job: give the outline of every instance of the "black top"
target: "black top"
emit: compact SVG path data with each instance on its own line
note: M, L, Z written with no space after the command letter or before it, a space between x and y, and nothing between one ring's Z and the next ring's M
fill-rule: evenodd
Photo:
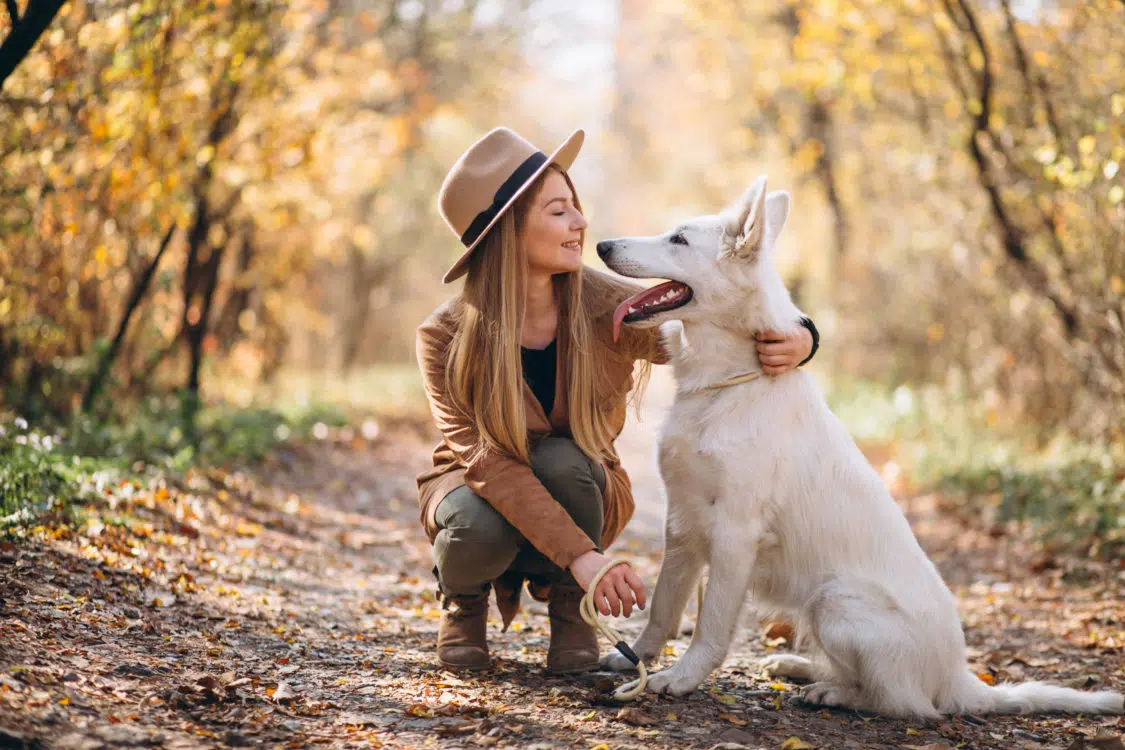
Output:
M545 349L531 349L521 346L521 356L524 379L544 409L545 414L550 415L554 402L556 378L556 341L552 340Z

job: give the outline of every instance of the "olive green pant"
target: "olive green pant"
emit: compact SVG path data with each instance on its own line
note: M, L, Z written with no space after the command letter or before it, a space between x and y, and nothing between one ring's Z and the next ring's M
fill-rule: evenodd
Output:
M485 591L489 583L510 570L549 580L569 579L570 574L551 562L530 544L522 534L485 500L474 493L464 484L447 494L439 503L435 513L436 524L439 530L434 543L434 570L443 594L457 596L473 596ZM603 465L586 457L572 439L560 437L549 437L540 441L531 449L531 470L552 496L600 549L603 521L603 495L606 479Z

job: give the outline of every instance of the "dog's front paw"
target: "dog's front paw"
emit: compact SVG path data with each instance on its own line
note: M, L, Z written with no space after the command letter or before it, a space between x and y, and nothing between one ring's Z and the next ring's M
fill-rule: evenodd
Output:
M599 663L602 668L618 672L636 671L637 667L630 660L618 651L614 650L601 657ZM655 654L649 652L641 646L639 640L633 647L634 653L647 665L652 663L655 659Z
M651 674L648 679L647 688L653 692L678 696L684 696L694 691L702 680L678 670L674 667Z
M602 668L608 669L617 672L623 672L636 670L636 666L627 658L616 650L606 654L600 658L599 663Z

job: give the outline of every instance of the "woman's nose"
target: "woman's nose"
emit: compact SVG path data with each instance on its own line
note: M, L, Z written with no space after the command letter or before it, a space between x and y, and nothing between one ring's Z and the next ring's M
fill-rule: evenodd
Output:
M572 223L572 230L577 231L585 230L588 226L588 223L583 214L579 213L575 222Z

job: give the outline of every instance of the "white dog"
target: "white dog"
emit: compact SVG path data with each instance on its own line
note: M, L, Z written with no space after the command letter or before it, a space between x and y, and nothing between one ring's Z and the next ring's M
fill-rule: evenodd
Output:
M789 212L789 195L767 192L763 176L732 206L719 215L697 218L661 236L606 240L597 249L609 268L628 277L673 279L635 296L616 310L614 325L655 326L670 320L682 320L683 332L670 337L678 392L663 427L659 445L659 466L667 491L664 557L647 624L632 649L644 660L654 660L674 632L703 566L709 565L708 585L690 647L674 665L649 677L651 690L679 695L692 691L725 660L748 591L761 609L789 617L812 650L812 659L790 654L767 657L763 666L777 674L816 681L802 695L808 703L852 708L900 717L930 717L951 713L1056 711L1122 713L1123 696L1114 692L1085 692L1039 683L987 686L967 668L962 630L952 594L915 539L903 513L829 407L810 376L801 371L749 380L759 368L754 345L755 331L796 331L801 317L773 266L771 254ZM619 671L633 667L623 656L610 653L602 663Z

